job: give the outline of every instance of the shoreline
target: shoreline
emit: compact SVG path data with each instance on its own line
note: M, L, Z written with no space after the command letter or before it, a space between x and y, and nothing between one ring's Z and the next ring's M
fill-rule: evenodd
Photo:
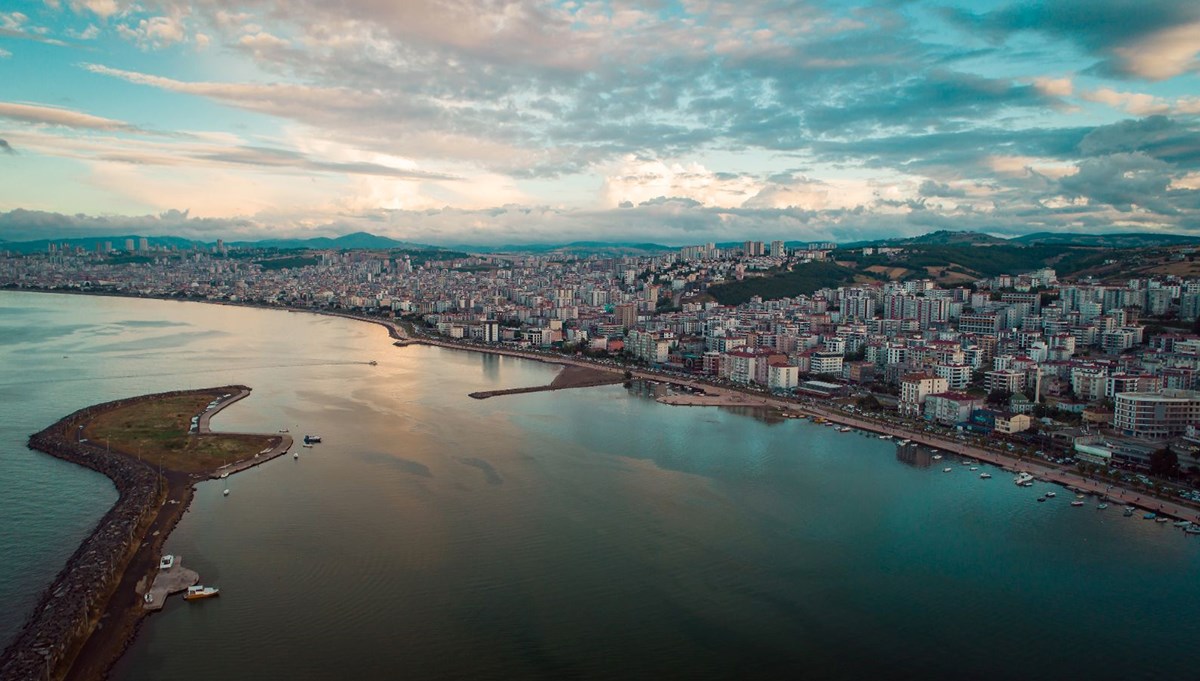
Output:
M172 391L124 398L85 407L69 414L29 438L28 448L93 470L109 478L119 493L118 499L100 519L43 592L15 638L0 655L0 681L35 679L101 679L130 645L149 610L143 608L142 595L158 565L162 546L189 508L197 483L209 475L164 469L160 475L145 460L77 438L82 430L97 416L111 410L163 398L209 391L239 392L237 397L224 400L208 413L209 417L251 393L249 387L233 385L195 390ZM291 441L280 436L274 456L282 454ZM255 457L254 466L273 457ZM212 435L207 427L197 434Z
M854 427L882 434L900 435L915 442L939 442L936 448L994 463L1006 470L1015 470L1014 466L1037 470L1040 478L1078 487L1088 485L1107 488L1106 493L1117 491L1121 499L1136 506L1182 519L1200 521L1200 509L1146 494L1146 500L1136 491L1117 484L1095 481L1053 465L1032 461L938 437L918 429L858 419L836 411L828 411L806 405L798 399L784 400L716 385L698 378L683 378L664 375L643 369L603 364L567 356L501 347L483 346L427 336L413 337L392 320L331 310L277 306L243 302L196 300L163 296L138 295L116 292L101 292L104 296L214 304L338 317L375 324L384 327L398 348L416 344L462 351L511 357L564 366L574 366L620 374L628 373L635 379L662 381L703 389L707 395L722 395L731 401L728 406L756 406L803 412L847 425L861 424ZM76 295L95 295L90 292L68 289L0 288L0 291L22 291ZM724 406L714 401L707 404L686 406Z

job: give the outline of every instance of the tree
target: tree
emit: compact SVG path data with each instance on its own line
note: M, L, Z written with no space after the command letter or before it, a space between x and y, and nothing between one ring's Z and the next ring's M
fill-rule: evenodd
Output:
M880 403L874 395L870 394L860 397L856 400L856 407L863 411L876 411L880 409Z
M1006 404L1013 395L1009 392L1004 390L996 389L989 393L986 401L990 404L997 405Z
M1150 457L1150 470L1153 475L1166 478L1172 478L1179 474L1178 458L1174 451L1168 446L1164 447L1153 452Z

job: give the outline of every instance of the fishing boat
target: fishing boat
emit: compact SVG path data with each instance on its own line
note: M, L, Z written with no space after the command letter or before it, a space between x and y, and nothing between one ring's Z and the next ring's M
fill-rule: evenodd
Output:
M219 596L219 589L212 587L206 587L201 585L189 586L183 597L186 600L196 600Z

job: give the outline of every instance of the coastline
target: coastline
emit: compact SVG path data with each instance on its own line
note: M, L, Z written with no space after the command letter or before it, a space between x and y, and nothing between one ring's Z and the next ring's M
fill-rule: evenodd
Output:
M666 377L653 371L610 365L559 355L499 347L483 346L427 336L413 337L392 320L329 310L267 305L245 302L194 300L161 296L147 296L113 292L102 292L105 296L214 304L338 317L375 324L383 327L400 348L414 343L462 351L513 357L562 366L574 366L620 374L629 373L632 378L647 380L667 380L674 384L700 388L710 395L722 395L730 401L724 405L714 399L703 405L693 404L688 406L757 406L804 413L876 433L896 435L940 449L994 463L1006 470L1036 470L1039 478L1086 489L1098 489L1129 504L1181 519L1200 521L1200 509L1145 494L1146 498L1135 490L1107 482L1094 481L1060 467L1032 461L934 436L921 430L854 418L843 413L808 406L798 399L786 400L720 386L695 378ZM0 288L0 290L79 295L94 295L90 292L68 289Z
M208 476L166 469L159 474L147 462L118 450L110 450L96 443L78 440L81 430L103 412L152 400L193 393L197 390L181 390L125 398L83 407L28 438L30 449L97 471L111 480L119 493L117 502L106 512L46 588L18 634L0 656L0 681L35 679L101 679L131 643L147 612L140 597L147 577L156 571L161 548L192 502L195 482ZM251 393L247 386L223 386L204 390L239 391L238 397L224 400L209 416ZM280 437L272 457L256 456L252 466L284 453L291 438ZM207 427L200 434L212 434Z
M215 304L338 317L375 324L384 327L399 347L415 344L427 345L462 351L513 357L562 366L574 366L621 374L628 372L632 378L663 381L699 388L711 395L723 395L730 406L757 406L804 413L881 434L890 434L965 456L992 462L1006 470L1036 470L1039 478L1086 489L1100 489L1130 504L1177 518L1200 521L1200 509L1145 494L1114 484L1090 480L1065 469L933 436L921 430L854 418L843 413L809 406L797 399L785 400L721 386L696 378L665 377L653 371L610 365L559 355L499 347L483 346L427 336L410 337L402 327L391 320L330 310L267 305L244 302L196 300L159 296L130 295L126 293L104 292L106 296ZM0 290L93 295L86 291L30 288L4 288ZM703 406L722 406L716 399Z

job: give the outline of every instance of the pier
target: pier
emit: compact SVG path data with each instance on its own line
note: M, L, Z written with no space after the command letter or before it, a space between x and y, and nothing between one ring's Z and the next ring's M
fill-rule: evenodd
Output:
M143 608L147 611L157 611L163 608L169 595L183 591L199 582L199 573L183 567L181 556L174 556L174 563L171 568L160 569L154 578L153 582L148 590L138 592L143 598ZM150 595L150 600L146 602L144 595Z

